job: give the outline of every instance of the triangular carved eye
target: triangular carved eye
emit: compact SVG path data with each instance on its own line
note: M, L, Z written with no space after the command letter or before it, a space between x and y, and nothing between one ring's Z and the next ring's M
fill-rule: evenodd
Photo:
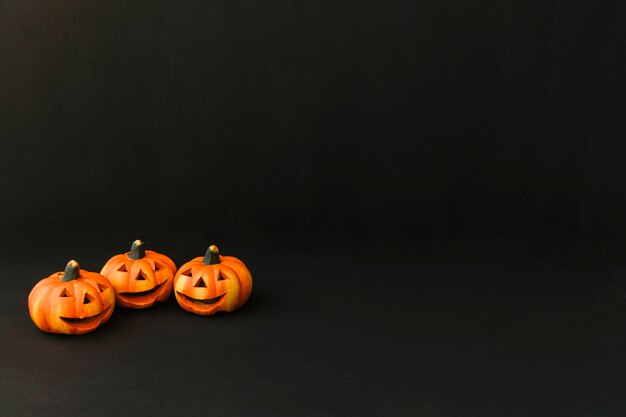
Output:
M155 262L154 265L154 271L156 272L161 269L161 266Z
M218 281L225 280L227 279L222 275L220 274L217 279Z
M206 288L206 284L203 278L201 277L196 283L194 286L194 287L201 288Z
M103 292L109 288L108 286L98 283L97 285L100 292Z
M127 272L127 269L125 264L122 264L117 270L117 271L122 272Z
M83 304L88 304L94 301L94 298L90 295L86 293L84 295Z
M192 272L191 268L181 273L181 275L190 276L192 276Z
M62 294L61 292L60 297L71 297L73 296L71 292L68 290L67 289L63 289Z

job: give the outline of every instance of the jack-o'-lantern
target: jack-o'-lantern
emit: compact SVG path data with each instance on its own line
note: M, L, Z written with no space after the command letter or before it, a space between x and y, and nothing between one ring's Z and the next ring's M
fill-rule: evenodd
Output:
M168 256L145 249L143 241L137 240L132 245L129 252L112 257L101 270L101 274L108 278L115 290L118 305L129 308L140 309L151 307L157 301L165 301L171 295L173 278L177 268L174 263Z
M32 290L28 299L28 305L31 318L38 328L46 332L70 334L84 334L92 331L109 319L113 312L115 304L115 296L113 288L107 279L98 273L81 270L77 261L71 260L67 265L64 272L57 272L38 282Z
M201 315L211 315L220 311L229 312L241 306L248 300L252 287L252 278L251 274L243 262L232 256L221 256L217 247L213 245L208 248L205 257L197 257L183 265L178 271L174 279L174 291L176 300L181 307L190 312Z

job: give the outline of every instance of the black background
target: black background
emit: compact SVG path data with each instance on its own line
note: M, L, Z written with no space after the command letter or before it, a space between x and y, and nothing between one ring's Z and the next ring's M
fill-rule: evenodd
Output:
M49 2L9 1L0 2L0 200L1 266L0 413L10 415L212 414L229 415L623 416L626 411L624 236L626 229L625 61L626 27L619 2L567 1L522 2L416 1L412 2L318 1ZM236 312L208 318L184 313L173 300L145 311L117 310L109 323L90 335L70 337L41 334L29 320L25 300L34 283L75 259L87 270L98 271L110 256L125 251L137 237L180 264L218 243L224 254L238 256L252 269L255 285L249 304Z

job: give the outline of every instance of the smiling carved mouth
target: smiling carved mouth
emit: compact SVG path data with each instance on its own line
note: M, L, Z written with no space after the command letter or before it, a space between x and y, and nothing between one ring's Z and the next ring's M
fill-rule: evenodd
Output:
M110 307L111 306L109 306L96 315L81 319L79 318L72 318L60 317L61 319L69 324L80 324L87 323L93 321L103 315Z
M196 299L188 296L177 291L177 294L184 299L188 300L194 303L205 305L214 304L221 300L224 296L226 294L223 294L214 298L208 299Z
M151 294L155 292L167 282L167 280L159 284L152 288L152 289L140 292L123 292L119 294L125 297L138 297L147 295Z

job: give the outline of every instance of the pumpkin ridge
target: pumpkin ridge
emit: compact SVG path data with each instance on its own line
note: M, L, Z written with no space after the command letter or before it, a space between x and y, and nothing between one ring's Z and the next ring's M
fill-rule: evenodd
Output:
M222 263L226 262L230 262L239 264L243 266L245 266L245 265L242 261L235 257L231 256L221 256L221 261Z
M43 291L39 290L39 291L35 293L30 293L33 295L32 306L33 307L29 308L31 317L35 322L35 318L40 316L40 312L43 307L42 304L45 304L48 298L48 293L52 290L47 288L47 291ZM46 325L47 323L47 316L43 315L43 319ZM29 306L31 302L29 298Z
M100 273L102 275L108 274L120 266L120 263L124 263L128 258L125 254L121 254L113 256L110 260L109 258L109 260L102 269Z
M151 251L146 251L146 253L150 252L150 257L151 259L159 261L169 267L172 271L173 275L175 275L177 269L175 264L172 259L167 256L163 254Z
M241 261L237 262L233 262L229 260L222 263L222 265L226 265L233 270L235 276L237 276L240 286L239 291L240 291L238 299L240 306L246 303L250 295L252 288L253 284L252 277L250 272L245 265Z

